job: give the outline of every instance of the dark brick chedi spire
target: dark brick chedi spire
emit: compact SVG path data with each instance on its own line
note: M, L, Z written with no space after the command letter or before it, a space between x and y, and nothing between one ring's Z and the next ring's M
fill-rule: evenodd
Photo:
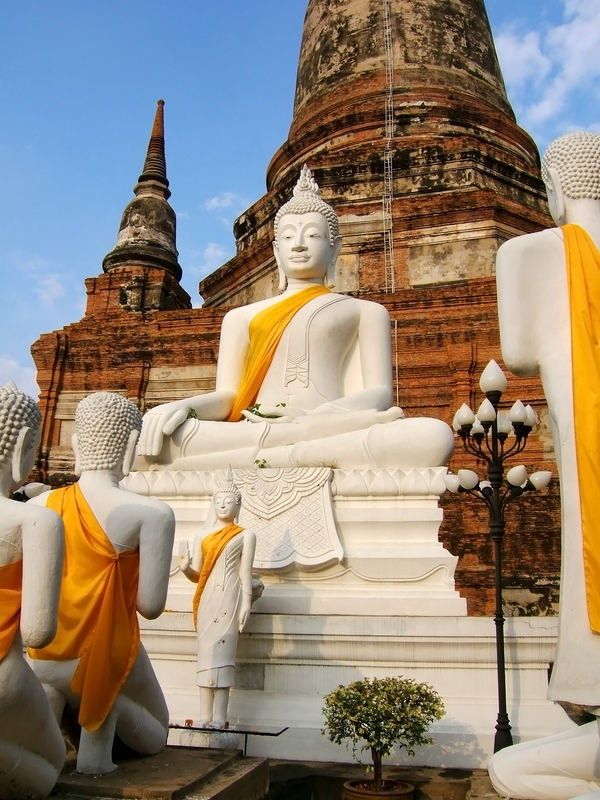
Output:
M388 81L392 80L392 143L395 198L438 191L463 193L494 184L497 175L511 171L519 188L538 172L538 153L532 140L516 123L506 93L483 0L392 0L388 3L390 51L385 50L384 2L356 0L340 3L329 0L308 0L297 77L293 119L287 142L274 156L267 175L268 187L290 186L304 160L315 170L318 183L331 200L351 198L354 205L381 194L376 184L383 178L379 157L384 148L384 101Z
M179 281L183 272L178 262L178 252L176 248L176 222L175 213L167 201L171 194L166 174L164 127L164 100L159 100L142 172L134 189L135 197L126 207L123 213L115 247L104 257L102 265L105 273L124 267L141 267L162 268Z
M134 190L137 196L140 194L140 184L151 181L155 181L165 187L165 192L164 196L167 200L171 194L168 188L169 184L166 174L165 144L164 135L164 100L159 98L152 130L148 146L147 153L142 173L138 179L139 183Z
M341 219L343 244L337 287L344 291L393 293L395 289L436 286L493 276L497 245L514 234L540 229L549 221L536 144L516 123L499 67L484 0L308 0L298 67L293 117L287 141L275 152L267 171L267 194L237 219L234 228L238 253L227 265L202 280L200 290L206 305L246 301L253 287L266 284L268 269L276 271L269 252L273 217L280 204L290 196L303 162L309 164L325 200L332 204Z

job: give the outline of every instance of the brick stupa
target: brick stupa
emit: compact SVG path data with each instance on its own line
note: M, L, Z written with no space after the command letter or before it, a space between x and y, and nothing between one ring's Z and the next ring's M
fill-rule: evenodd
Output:
M199 284L205 306L194 310L179 282L181 274L175 243L175 216L168 202L169 192L164 155L163 104L159 103L144 169L134 190L136 197L125 209L116 245L103 260L103 274L86 280L88 299L84 319L41 337L33 346L44 424L37 477L59 483L72 471L70 439L76 402L88 392L103 389L123 392L144 411L155 404L213 388L220 323L226 308L276 293L277 274L271 246L274 213L290 195L302 164L307 161L326 199L340 215L343 243L335 289L382 303L389 309L398 404L410 415L436 416L450 422L455 409L465 401L476 407L480 400L478 377L490 358L500 359L494 272L495 251L505 239L550 225L535 143L516 123L505 92L483 0L394 0L387 5L355 0L340 4L309 0L298 67L294 114L288 138L267 168L267 192L234 222L237 255ZM521 614L531 606L543 614L555 598L560 567L557 492L541 506L527 499L519 506L527 525L508 542L506 557L507 591ZM490 613L493 608L493 573L491 547L483 510L472 503L447 497L442 535L449 550L460 557L455 586L468 600L470 614ZM545 401L538 381L511 379L506 399L510 405L519 395L541 410ZM540 469L553 465L548 435L532 438L526 462ZM458 448L452 465L473 466Z

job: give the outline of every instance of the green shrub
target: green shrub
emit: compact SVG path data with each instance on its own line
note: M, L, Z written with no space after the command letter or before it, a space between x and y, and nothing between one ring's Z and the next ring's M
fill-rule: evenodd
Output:
M382 784L382 758L388 757L395 746L405 749L410 756L414 755L414 747L433 742L426 732L434 722L442 718L445 712L443 703L437 692L428 683L419 683L409 678L390 677L382 678L364 679L340 686L326 696L323 711L326 726L322 732L334 743L340 744L345 740L352 740L353 756L358 760L359 742L361 752L369 750L373 761L373 774L375 790L380 791Z

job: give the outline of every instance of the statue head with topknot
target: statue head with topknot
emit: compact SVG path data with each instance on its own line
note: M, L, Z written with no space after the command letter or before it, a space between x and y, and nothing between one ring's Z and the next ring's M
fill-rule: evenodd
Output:
M12 460L12 476L15 489L23 482L32 468L35 455L35 450L39 442L41 415L39 408L34 400L23 392L19 391L13 381L9 382L0 388L0 467L2 468Z
M79 474L84 471L103 470L114 470L123 467L123 474L128 474L142 422L141 414L134 404L122 396L111 392L97 392L87 396L79 402L75 414L75 430L73 445L76 455L75 472Z
M278 253L280 232L282 219L288 215L300 216L311 214L319 214L326 222L331 253L327 269L327 285L334 286L335 266L340 247L339 220L333 208L321 198L319 188L308 166L305 163L301 170L299 178L293 190L293 197L281 206L275 217L274 224L274 248L279 267L280 281L279 289L284 289L286 284L286 277L280 265Z
M564 200L600 200L600 134L584 131L577 131L563 135L551 142L543 156L541 165L542 177L546 186L551 213L557 225L564 223Z
M215 489L212 500L211 512L207 521L211 525L218 520L232 522L238 518L241 507L242 497L241 491L234 481L233 472L230 465L225 475L221 480L217 479Z

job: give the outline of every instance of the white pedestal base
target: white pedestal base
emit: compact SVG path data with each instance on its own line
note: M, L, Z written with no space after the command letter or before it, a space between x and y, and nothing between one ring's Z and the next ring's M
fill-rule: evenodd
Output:
M290 726L280 737L248 737L248 755L285 759L328 761L352 761L351 750L333 744L321 733L323 696L338 685L363 677L402 675L431 683L443 697L447 715L431 729L435 744L418 749L415 760L395 752L388 763L461 768L484 768L493 749L497 708L497 683L494 624L490 618L308 615L274 615L253 613L247 628L240 638L235 686L230 693L229 718L231 726ZM554 649L557 622L555 618L508 618L506 625L506 645L508 710L515 742L568 729L573 725L561 708L546 699L547 673ZM198 694L194 682L197 644L189 613L167 612L154 622L143 622L143 638L169 704L171 720L181 724L198 716ZM191 732L171 731L171 743L206 744L206 733L197 742Z
M294 483L289 474L295 471L305 484L310 470L235 470L236 479L251 485L255 496L259 491L255 485L264 477L263 517L258 517L256 496L246 508L244 490L240 523L257 533L257 558L253 567L265 583L265 591L253 608L255 612L279 614L347 614L350 607L356 615L406 614L428 616L466 616L466 602L453 587L457 558L447 551L437 539L442 516L438 498L445 490L445 467L419 469L357 470L311 470L316 474L328 471L327 500L331 510L323 516L322 526L334 526L324 533L313 522L314 504L290 509L274 489L279 473L282 483ZM179 539L193 539L206 517L212 495L218 482L212 472L154 471L133 473L124 482L128 489L162 499L174 509L177 523L174 552L179 553ZM169 592L169 609L188 612L194 588L181 574L176 574L176 562ZM295 562L286 548L285 539L297 541ZM274 542L270 555L264 541ZM259 477L249 482L247 472ZM286 537L291 525L298 527ZM286 550L286 556L280 559L279 552Z

